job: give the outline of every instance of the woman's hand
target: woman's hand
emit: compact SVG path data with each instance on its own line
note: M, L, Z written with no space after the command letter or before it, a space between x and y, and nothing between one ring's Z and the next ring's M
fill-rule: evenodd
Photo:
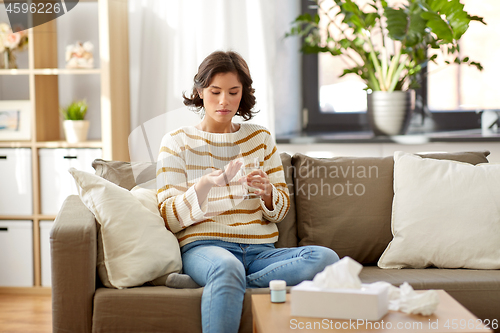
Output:
M219 187L222 186L226 186L233 179L240 169L243 164L241 160L232 160L225 168L224 170L215 170L203 176L195 185L195 190L198 198L198 202L201 208L203 202L205 201L211 188L215 186Z
M209 173L203 176L202 178L205 178L206 183L210 184L210 185L219 187L222 186L226 186L233 179L240 169L243 163L239 160L232 160L225 168L224 170L216 170Z
M253 171L244 177L240 178L240 180L246 183L251 187L255 189L254 193L262 198L265 203L267 208L271 210L272 208L272 185L269 180L268 176L263 170L258 169Z

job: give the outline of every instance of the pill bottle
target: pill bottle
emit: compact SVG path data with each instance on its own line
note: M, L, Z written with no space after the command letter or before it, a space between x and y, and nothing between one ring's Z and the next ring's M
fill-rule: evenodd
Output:
M271 294L271 302L276 303L282 303L286 301L286 281L282 280L271 280L269 284L269 286Z

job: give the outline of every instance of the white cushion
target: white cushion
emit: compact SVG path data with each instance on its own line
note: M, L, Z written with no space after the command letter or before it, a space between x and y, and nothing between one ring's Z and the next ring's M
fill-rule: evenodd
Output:
M180 251L177 239L172 233L165 228L164 222L157 208L156 190L144 188L137 186L130 191L120 187L98 176L71 168L69 171L80 188L79 193L83 202L94 215L100 226L102 249L102 255L98 256L98 267L99 275L104 285L120 289L140 285L166 274L180 271L182 267Z
M380 268L424 268L430 266L445 268L500 269L500 164L483 164L473 165L454 161L427 159L409 153L397 152L394 155L394 197L392 211L392 232L394 237L377 263Z

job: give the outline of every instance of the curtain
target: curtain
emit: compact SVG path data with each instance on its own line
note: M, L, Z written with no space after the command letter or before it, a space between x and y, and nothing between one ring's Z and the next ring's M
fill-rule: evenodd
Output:
M193 78L202 60L214 50L232 50L241 54L249 65L256 92L258 114L250 121L267 127L274 135L298 130L300 126L301 97L300 92L300 65L299 44L296 38L283 38L292 20L299 14L300 0L129 0L129 26L131 101L131 128L143 132L152 126L163 134L184 125L193 125L200 121L198 115L183 109L182 92L189 93L192 88Z

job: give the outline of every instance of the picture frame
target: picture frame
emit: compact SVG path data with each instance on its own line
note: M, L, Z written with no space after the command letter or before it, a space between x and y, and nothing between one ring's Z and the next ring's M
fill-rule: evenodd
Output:
M31 140L31 109L32 105L30 100L12 100L8 101L0 100L0 141L16 141Z

